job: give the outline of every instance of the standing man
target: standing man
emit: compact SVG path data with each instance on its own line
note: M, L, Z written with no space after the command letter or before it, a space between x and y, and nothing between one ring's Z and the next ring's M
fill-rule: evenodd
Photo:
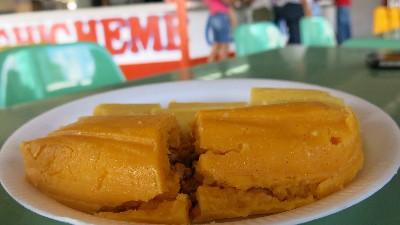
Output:
M336 14L337 25L337 29L338 43L340 44L351 37L351 23L350 14L351 0L335 0L336 5L337 9Z
M311 7L310 0L272 0L273 4L273 9L275 17L275 23L279 26L282 20L285 22L288 29L289 37L288 44L300 44L300 22L301 18L305 16L307 17L312 16L312 12Z

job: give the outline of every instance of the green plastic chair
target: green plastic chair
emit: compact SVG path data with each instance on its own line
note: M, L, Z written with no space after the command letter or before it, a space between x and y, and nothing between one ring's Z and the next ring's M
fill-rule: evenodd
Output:
M95 43L83 42L60 44L45 44L14 47L0 51L0 107L6 107L26 102L35 101L47 98L81 91L118 83L124 82L125 78L107 50Z
M327 47L333 47L337 45L335 33L330 23L324 18L320 16L315 16L311 17L303 17L300 22L301 43L306 46Z
M264 51L280 48L284 46L284 39L281 33L274 23L266 21L264 22L246 23L235 27L233 32L234 36L234 40L236 51L236 56L243 56L259 52Z

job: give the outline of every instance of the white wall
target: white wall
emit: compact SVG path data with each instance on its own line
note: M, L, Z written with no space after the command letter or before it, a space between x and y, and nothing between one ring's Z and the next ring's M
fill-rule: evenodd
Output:
M351 17L352 21L352 27L353 37L357 37L368 36L372 35L373 16L373 12L374 8L380 5L382 1L380 0L352 0L352 9L351 13L352 13Z

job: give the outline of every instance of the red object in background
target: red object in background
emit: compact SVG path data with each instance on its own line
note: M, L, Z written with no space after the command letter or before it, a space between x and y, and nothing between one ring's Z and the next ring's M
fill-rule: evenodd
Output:
M153 75L164 73L168 72L175 71L179 68L185 68L183 67L182 66L182 61L176 61L170 62L154 62L145 64L129 65L121 65L120 67L122 71L125 75L126 79L129 80L147 77ZM207 61L207 57L202 57L204 58L191 59L188 64L191 66L193 66L206 63Z
M176 0L177 8L179 33L180 39L181 59L181 68L186 68L190 67L190 66L189 45L187 23L187 11L185 3L186 3L186 0Z

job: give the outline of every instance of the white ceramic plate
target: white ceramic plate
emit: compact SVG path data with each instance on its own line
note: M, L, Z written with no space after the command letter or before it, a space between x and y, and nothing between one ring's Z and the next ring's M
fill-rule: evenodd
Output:
M317 86L300 83L274 80L259 80L237 79L235 80L198 81L187 81L164 83L127 88L95 95L71 102L53 109L31 120L15 132L5 143L0 153L0 177L2 184L6 190L14 199L25 207L41 215L57 220L73 224L110 224L109 220L82 213L64 206L47 197L39 192L26 181L24 175L24 164L18 147L21 141L41 137L63 125L73 122L79 117L91 114L94 107L100 103L143 103L156 102L165 105L171 100L184 101L249 101L251 87L276 87L309 88L326 90L335 96L342 97L355 111L359 117L365 153L365 165L353 182L342 190L326 198L306 206L286 212L268 216L252 218L246 220L225 222L231 224L296 224L310 221L340 211L365 199L383 187L396 173L400 164L400 131L396 124L387 114L377 107L357 97L338 91ZM127 224L129 223L114 221L113 224Z

